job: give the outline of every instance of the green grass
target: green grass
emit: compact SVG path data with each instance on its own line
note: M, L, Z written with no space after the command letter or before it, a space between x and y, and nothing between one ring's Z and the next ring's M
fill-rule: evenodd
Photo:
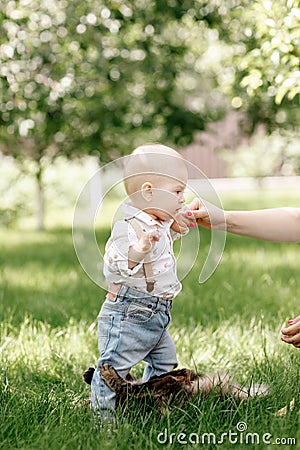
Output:
M221 264L213 276L203 286L197 283L202 260L201 255L193 269L183 282L183 291L174 303L172 324L170 330L177 347L180 366L196 368L200 371L227 370L246 386L251 381L268 383L272 390L270 397L238 404L231 400L221 401L213 397L202 403L196 400L184 409L176 408L164 415L140 413L139 409L119 414L117 424L109 429L94 422L90 411L83 400L89 395L89 389L82 381L81 374L84 369L98 360L96 317L106 294L90 281L79 266L73 247L70 228L53 228L43 233L17 229L1 229L0 234L0 295L1 335L0 350L1 365L0 384L0 449L56 450L190 448L199 447L177 443L179 433L191 434L214 433L219 440L222 433L236 432L237 422L246 422L250 433L258 433L261 440L264 433L272 434L271 443L280 438L299 438L299 350L280 342L280 328L286 320L299 313L300 286L299 281L300 253L297 244L274 244L228 235L226 247ZM224 204L229 207L244 208L297 204L296 193L261 194L234 197L224 194ZM255 448L253 444L245 445L246 433L238 433L240 443L232 445L226 438L223 444L198 445L202 448ZM289 403L292 398L296 399L296 408L283 417L274 416L275 412ZM202 232L202 254L207 251L210 233ZM168 436L166 444L158 444L157 435L165 430ZM99 232L102 246L108 233L107 229ZM139 376L143 368L140 364L134 371ZM279 446L275 448L297 448L291 445ZM256 448L267 448L262 441Z

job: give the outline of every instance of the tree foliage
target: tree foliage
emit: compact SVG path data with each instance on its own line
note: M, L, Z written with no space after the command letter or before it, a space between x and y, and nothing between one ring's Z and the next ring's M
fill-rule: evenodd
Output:
M270 134L266 134L264 131L260 130L260 132L256 133L251 139L248 145L240 147L234 151L221 151L223 158L228 162L229 176L238 177L255 177L259 178L277 176L300 176L300 170L299 140L292 131L282 130L276 130Z
M183 0L85 0L9 0L0 4L0 150L21 160L30 158L35 164L35 173L41 191L43 166L62 154L68 157L85 154L97 154L103 162L126 153L135 146L146 141L156 141L183 146L192 140L194 132L204 128L206 122L217 119L228 108L242 109L247 112L250 124L248 131L252 132L258 123L265 123L268 133L278 127L296 127L299 123L300 77L300 8L297 0Z
M7 151L18 157L30 157L39 162L45 155L50 159L62 152L67 155L100 151L103 160L129 150L131 146L144 140L174 141L181 145L192 139L193 130L203 127L204 119L202 114L189 108L178 88L178 81L184 65L184 57L188 48L189 25L184 19L187 13L178 2L165 3L148 0L138 1L133 4L120 1L68 1L64 0L32 1L21 0L20 2L10 1L1 5L1 44L0 51L1 67L0 71L1 89L1 132ZM203 35L199 29L198 38Z
M300 77L300 9L298 0L264 0L244 1L235 2L239 3L233 10L224 16L220 25L225 40L232 48L232 59L227 60L226 65L232 68L232 76L226 88L226 92L232 97L232 107L244 109L250 118L252 126L250 131L253 131L257 123L264 123L268 131L271 132L278 127L295 127L299 125Z
M29 158L35 163L34 170L38 186L40 211L43 207L43 167L61 154L71 156L85 154L98 154L102 162L128 152L134 146L145 141L161 141L183 145L192 140L193 130L203 128L205 114L190 107L178 83L189 43L187 39L188 31L184 18L187 13L179 2L155 2L151 0L140 0L134 3L119 1L89 0L85 2L77 0L22 0L18 2L10 0L0 4L0 124L1 150L22 161Z
M76 0L22 0L18 1L1 2L0 79L1 86L0 109L1 137L8 151L16 156L29 156L38 162L46 155L50 159L59 153L69 155L101 151L102 161L123 153L141 142L152 140L176 143L180 146L191 140L195 130L203 128L205 121L217 118L227 104L223 94L228 96L233 106L247 111L254 125L263 120L271 130L276 126L297 123L300 86L299 56L300 40L300 9L297 0L280 0L276 2L255 0L210 0L169 0L165 1L141 0L134 2L119 0L90 0L83 2Z

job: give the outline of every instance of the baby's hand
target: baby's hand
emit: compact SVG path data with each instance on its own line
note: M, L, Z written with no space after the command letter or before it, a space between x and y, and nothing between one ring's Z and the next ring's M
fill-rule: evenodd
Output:
M207 201L201 201L196 196L188 206L193 215L193 217L199 225L205 228L211 229L224 230L226 229L226 224L225 211L212 204Z
M141 252L146 253L150 252L153 248L155 244L155 242L159 241L161 237L161 234L159 230L150 230L152 231L147 231L143 233L142 237L139 240L135 247L136 250Z
M173 224L171 225L171 229L176 232L184 235L188 232L189 228L189 227L194 228L196 227L196 223L192 213L186 206L175 215Z
M161 234L159 230L152 230L144 232L143 233L140 239L133 245L129 247L128 256L128 269L132 269L144 259L145 255L150 252L153 248L156 242L160 240Z

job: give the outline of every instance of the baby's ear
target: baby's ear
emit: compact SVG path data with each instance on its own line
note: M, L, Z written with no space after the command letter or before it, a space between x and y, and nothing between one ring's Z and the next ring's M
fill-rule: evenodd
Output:
M95 369L94 367L89 367L83 374L83 378L86 383L90 385L92 381L93 376Z
M147 202L151 201L153 193L152 187L153 189L153 187L151 182L148 181L143 183L140 190L141 192L141 194L144 200L149 201Z

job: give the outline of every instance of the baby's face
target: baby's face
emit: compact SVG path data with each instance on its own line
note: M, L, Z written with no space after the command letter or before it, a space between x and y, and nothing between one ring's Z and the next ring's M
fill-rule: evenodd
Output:
M138 152L131 155L125 169L126 185L126 189L130 196L133 205L143 210L157 219L165 221L173 218L180 209L185 201L184 192L188 177L188 172L184 161L176 151L170 148L159 145L156 145L143 151Z
M182 178L178 179L167 177L161 176L159 181L154 184L151 190L151 196L149 200L149 207L146 208L145 211L157 218L164 221L173 218L180 209L185 201L184 190L185 192L186 182L188 180Z

